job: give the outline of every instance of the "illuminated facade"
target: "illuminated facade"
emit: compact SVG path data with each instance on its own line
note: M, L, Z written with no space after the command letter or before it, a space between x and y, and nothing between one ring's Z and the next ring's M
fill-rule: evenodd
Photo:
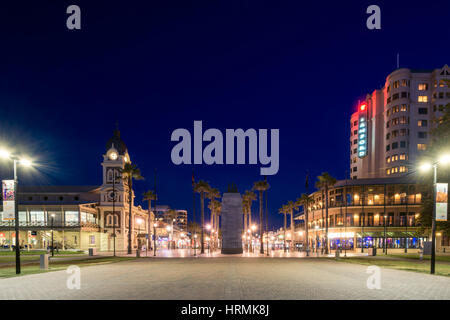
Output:
M450 68L446 65L439 69L424 71L420 70L400 69L394 71L387 77L384 87L367 95L365 101L360 102L356 112L352 114L350 121L350 167L349 178L358 179L397 176L405 175L420 157L422 152L427 148L431 129L435 127L444 110L444 106L450 102L450 91L443 79L450 79Z
M422 202L422 194L421 187L410 177L393 178L342 180L338 181L329 191L328 217L328 233L331 250L338 248L350 250L361 250L361 243L365 249L375 247L380 249L384 248L384 238L388 249L404 250L406 245L413 253L421 246L428 236L422 233L417 223L417 219L420 215ZM308 236L310 248L322 250L326 233L325 224L326 215L324 202L326 198L320 190L311 195L312 202L308 209ZM298 224L296 228L296 236L299 242L305 243L306 232L303 224ZM304 211L296 219L305 219ZM439 236L437 243L442 243Z
M33 249L45 249L51 246L52 229L54 238L54 247L61 249L78 249L85 250L92 248L102 251L113 251L114 238L113 234L116 233L115 242L117 252L126 251L128 246L129 220L129 190L126 179L122 179L120 171L130 159L127 149L120 137L120 132L116 130L113 136L107 143L106 152L103 156L102 169L103 183L99 186L20 186L18 191L20 234L20 247L29 247ZM154 217L139 206L132 204L132 246L134 250L140 245L145 245L149 226ZM0 203L0 245L5 246L15 245L15 234L9 221L2 221L2 207ZM132 192L132 199L134 203L134 192Z

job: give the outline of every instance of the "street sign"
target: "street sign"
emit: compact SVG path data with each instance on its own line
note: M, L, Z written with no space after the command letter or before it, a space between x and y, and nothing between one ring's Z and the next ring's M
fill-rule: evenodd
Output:
M14 187L15 185L14 180L3 180L2 183L2 187L3 209L3 215L2 220L5 221L14 220L15 218L15 192Z
M436 221L447 221L447 217L448 195L448 183L437 183L436 186L436 197L435 201L436 207Z

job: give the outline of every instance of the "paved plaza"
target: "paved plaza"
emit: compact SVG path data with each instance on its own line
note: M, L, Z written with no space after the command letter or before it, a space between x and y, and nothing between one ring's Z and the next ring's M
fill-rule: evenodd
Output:
M450 278L419 273L381 268L381 289L368 289L366 284L368 279L367 266L334 261L330 259L318 258L264 258L228 257L207 258L145 258L109 264L81 268L81 289L68 289L66 283L69 276L65 271L59 271L4 279L0 279L0 299L181 299L255 299L377 299L450 299Z

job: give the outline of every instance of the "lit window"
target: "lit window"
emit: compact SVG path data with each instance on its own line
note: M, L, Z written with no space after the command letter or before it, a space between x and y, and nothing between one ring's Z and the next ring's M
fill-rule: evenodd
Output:
M427 120L418 120L418 126L421 127L427 127Z
M418 102L428 102L428 96L418 96Z
M420 83L419 85L418 83L418 90L423 91L428 90L428 84L424 83Z
M399 157L400 160L406 160L406 154L401 154Z
M386 172L387 175L390 175L391 172L390 169L387 169Z
M419 151L423 151L426 150L426 144L417 144L417 148Z
M402 172L406 172L407 171L405 166L400 166L399 171Z

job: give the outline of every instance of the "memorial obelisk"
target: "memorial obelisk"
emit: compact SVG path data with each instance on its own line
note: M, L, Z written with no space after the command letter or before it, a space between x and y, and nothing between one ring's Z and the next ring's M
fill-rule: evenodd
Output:
M236 187L232 185L232 186L228 188L228 192L223 194L222 200L221 219L222 242L221 251L222 254L243 254L242 241L243 221L242 198Z

